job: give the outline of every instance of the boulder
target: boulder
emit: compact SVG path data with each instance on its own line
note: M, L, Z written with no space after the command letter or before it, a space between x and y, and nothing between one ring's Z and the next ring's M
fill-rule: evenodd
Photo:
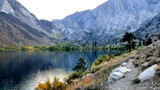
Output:
M120 67L115 69L114 69L108 79L108 82L111 82L119 79L125 76L126 73L131 71L131 70L125 67Z
M149 64L149 62L146 62L142 64L142 68L144 68L148 66Z
M138 77L138 79L142 82L153 77L154 76L156 72L155 67L156 69L157 65L156 63L155 65L153 65L147 69L145 70L141 73L140 74Z
M131 70L125 67L119 67L121 68L117 68L112 71L112 73L115 72L119 72L124 74L131 71Z
M148 57L145 61L150 62L148 61L156 60L156 57Z
M123 73L119 72L115 72L111 73L111 74L108 79L108 82L111 82L119 79L125 76Z
M155 61L158 63L160 63L160 58L159 58Z
M125 62L121 64L121 67L126 67L127 65L127 63Z

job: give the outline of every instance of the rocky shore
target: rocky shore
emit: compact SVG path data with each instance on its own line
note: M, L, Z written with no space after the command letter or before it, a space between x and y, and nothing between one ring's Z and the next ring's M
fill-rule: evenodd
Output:
M90 68L92 69L85 71L82 77L75 80L71 83L69 84L67 89L78 90L87 90L91 89L102 90L159 90L160 86L160 45L159 41L148 46L144 46L139 48L139 49L134 51L130 53L128 53L115 57L109 61L107 62L102 63L102 64L95 68ZM112 82L109 82L107 81L110 75L114 69L120 66L123 62L126 62L127 66L127 68L131 69L131 72L129 72L123 77L119 79ZM153 72L153 76L152 76L147 79L143 81L137 79L141 73L152 66L155 65L156 65L153 70L155 71L155 75Z

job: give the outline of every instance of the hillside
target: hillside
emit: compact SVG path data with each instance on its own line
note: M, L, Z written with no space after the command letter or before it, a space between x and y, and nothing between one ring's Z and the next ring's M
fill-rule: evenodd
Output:
M109 44L118 43L120 38L125 32L129 31L133 32L134 31L140 27L142 23L147 22L159 13L160 5L160 1L158 0L109 0L92 10L88 10L80 12L77 12L73 14L68 16L62 20L53 20L52 22L45 20L38 20L35 15L34 15L27 10L24 6L17 1L15 0L1 0L0 3L0 12L4 14L1 15L1 21L5 22L6 26L2 25L0 28L1 28L1 32L0 45L5 46L18 46L23 45L27 46L48 45L53 45L54 43L61 42L71 42L72 44L79 45L91 45L96 43L98 45L104 45ZM9 33L8 30L12 30ZM22 30L19 29L24 29Z
M145 38L146 36L150 37L148 36L154 35L158 35L159 37L160 33L160 14L158 14L158 15L154 17L154 18L149 21L144 23L145 24L142 24L140 28L134 32L138 37Z
M148 46L142 47L141 47L137 50L130 53L128 53L115 57L109 61L107 62L103 62L102 64L95 68L96 71L95 72L93 67L91 70L84 72L82 78L77 78L77 79L72 81L72 83L70 83L67 89L70 90L76 90L74 89L83 90L93 89L100 90L118 90L116 89L123 90L130 90L134 89L139 90L146 90L150 89L153 90L158 90L160 87L160 85L158 84L160 81L160 79L159 74L160 70L158 65L155 69L154 67L155 73L155 75L151 77L150 77L144 81L138 82L137 79L141 73L147 70L147 68L151 67L151 66L156 64L159 65L160 63L160 56L159 58L160 50L160 43L158 42ZM122 78L109 83L108 81L107 83L108 78L112 71L113 70L121 65L124 62L126 62L126 67L132 70L129 72ZM150 71L148 74L153 72ZM147 75L146 73L145 75Z
M1 0L0 3L0 33L0 45L3 46L22 46L28 46L51 45L58 41L54 38L52 38L52 35L54 36L54 33L51 34L47 33L47 31L36 24L40 21L24 7L17 1L15 0Z

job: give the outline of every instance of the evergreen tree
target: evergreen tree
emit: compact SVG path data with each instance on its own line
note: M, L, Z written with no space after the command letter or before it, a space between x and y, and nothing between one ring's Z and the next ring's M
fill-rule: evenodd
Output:
M148 45L152 44L152 39L149 37L147 40L145 45L147 46Z
M83 58L80 58L78 63L77 64L73 69L75 71L80 72L78 71L83 71L84 72L87 68L86 67L86 63Z
M131 33L126 32L122 39L120 40L123 42L127 42L127 46L126 44L127 50L128 48L131 53L132 47L133 49L135 45L134 38L135 40L135 36Z

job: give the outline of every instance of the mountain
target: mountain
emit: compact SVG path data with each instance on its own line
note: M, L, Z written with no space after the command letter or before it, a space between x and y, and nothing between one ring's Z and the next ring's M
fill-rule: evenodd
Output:
M155 35L160 35L160 12L159 14L149 21L142 24L140 28L134 32L136 36L137 36L144 39L148 36Z
M51 38L52 35L50 34L44 29L39 25L37 24L42 21L40 21L32 14L23 6L17 1L15 0L0 0L0 45L3 46L19 46L23 45L24 46L28 46L51 45L55 42L57 42L57 40L53 38Z
M148 21L159 13L160 7L160 1L158 0L109 0L104 3L96 8L92 10L88 10L80 12L77 12L64 18L63 20L53 20L52 23L55 24L61 24L62 27L60 27L64 29L60 30L59 30L65 39L69 40L75 43L77 43L86 44L86 43L90 44L95 41L99 43L97 44L104 44L116 42L124 33L128 31L132 32L136 30L140 27L142 23Z
M160 12L160 1L158 0L109 0L92 10L88 10L80 12L77 12L64 18L63 20L53 20L52 22L45 20L39 20L22 5L17 1L15 0L0 0L0 45L5 46L22 46L20 45L28 46L51 45L54 43L70 41L71 43L81 45L86 45L86 44L90 45L97 44L101 45L108 44L117 43L121 37L125 32L129 31L133 32L143 25L141 24L149 21Z

